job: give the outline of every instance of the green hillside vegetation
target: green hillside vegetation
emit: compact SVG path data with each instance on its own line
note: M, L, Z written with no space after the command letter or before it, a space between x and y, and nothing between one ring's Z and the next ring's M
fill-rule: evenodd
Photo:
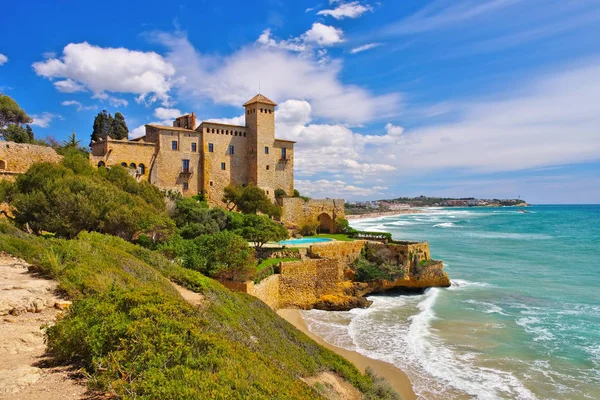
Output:
M361 391L366 399L397 398L386 384L369 374L363 375L348 361L318 345L277 315L266 305L252 296L232 292L204 274L227 279L245 279L256 270L255 251L235 232L244 226L244 216L240 214L211 212L201 200L179 200L169 216L160 192L151 185L137 182L122 168L102 169L88 168L79 153L72 153L60 165L37 164L11 184L1 184L0 197L14 207L14 223L0 222L0 250L22 258L34 266L34 271L56 280L62 293L73 300L73 306L47 332L48 350L57 362L82 367L89 375L90 387L120 398L155 399L159 398L304 399L322 398L319 392L299 379L327 371L337 373ZM201 306L192 306L181 297L171 281L204 296Z

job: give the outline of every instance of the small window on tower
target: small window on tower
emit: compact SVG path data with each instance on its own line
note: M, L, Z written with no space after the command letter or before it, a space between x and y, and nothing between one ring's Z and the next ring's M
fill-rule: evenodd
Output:
M269 147L267 146L265 146L264 151L265 154L269 154Z
M197 150L197 143L192 143L191 146L191 150L192 152L196 152Z
M229 145L229 147L228 154L233 155L234 153L234 147L233 145Z
M188 190L189 188L189 184L186 182L187 183L183 183L183 190Z
M176 150L178 149L178 145L177 141L172 141L172 150Z
M221 164L221 170L226 170L226 165L223 161Z
M246 132L245 133L244 131L243 136L246 137Z
M213 181L210 181L209 184L212 188L213 185Z
M283 160L287 159L287 149L285 148L281 148L281 159Z
M209 143L208 146L208 151L212 153L213 151L214 153L214 145L213 143Z
M269 170L269 165L266 165L266 170Z

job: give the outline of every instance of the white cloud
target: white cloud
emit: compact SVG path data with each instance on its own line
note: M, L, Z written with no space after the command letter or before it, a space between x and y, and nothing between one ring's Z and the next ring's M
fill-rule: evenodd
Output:
M351 54L355 54L361 52L375 48L381 45L381 43L370 43L364 45L353 48L350 51Z
M205 120L208 122L220 123L223 124L240 126L244 126L245 124L245 115L241 115L241 116L229 118L213 118Z
M469 20L483 17L499 9L507 7L519 3L521 0L492 0L484 2L477 0L458 0L450 2L438 0L430 3L412 15L388 26L384 27L383 32L390 34L411 34L425 32L443 28Z
M65 80L57 81L53 83L56 89L61 92L68 93L79 92L84 91L86 90L84 85L80 84L71 79L67 79Z
M47 112L45 112L39 115L31 115L32 121L30 125L34 126L38 126L42 128L46 128L50 126L51 121L56 118L62 119L61 115L54 114Z
M110 105L114 107L118 107L122 106L126 107L128 106L128 102L127 100L108 95L107 93L100 93L92 96L93 99L99 99L104 101L108 101Z
M57 54L58 53L51 51L47 51L49 52L43 52L42 55L43 58L48 59L56 58Z
M139 95L144 99L147 95L152 100L158 99L167 104L169 97L168 93L172 86L175 73L175 68L157 53L136 51L123 48L104 48L84 43L69 43L63 50L62 59L52 59L34 63L33 68L37 74L51 79L60 78L73 81L89 89L96 95L102 95L106 92L121 93L133 93ZM70 84L64 83L59 85L67 86Z
M341 29L315 22L310 29L302 36L304 41L308 43L315 43L321 46L325 47L334 45L343 42L343 32Z
M1 66L7 62L8 61L8 57L5 55L1 53L0 54L0 66Z
M75 106L77 111L80 112L80 111L97 109L97 106L91 105L93 106L85 106L81 103L77 101L73 100L67 100L69 101L65 101L61 102L61 105L66 106Z
M404 127L394 125L390 123L389 123L385 125L386 132L388 135L397 137L401 135L404 131Z
M346 18L356 18L360 16L366 12L373 9L369 6L361 5L357 0L352 2L346 3L341 4L334 9L327 9L317 12L318 15L327 15L339 20Z
M380 194L388 188L379 186L367 187L362 187L349 184L341 180L331 180L321 179L316 181L304 180L295 180L295 186L300 192L303 195L314 197L332 197L336 198L343 197L365 197Z
M361 124L377 118L388 118L398 113L401 108L401 96L397 93L375 96L359 86L343 84L338 76L341 70L341 61L335 60L322 64L309 57L305 57L277 48L268 48L261 46L252 46L244 48L226 57L214 57L199 53L185 37L167 34L159 34L156 39L168 47L170 51L167 56L168 61L177 68L178 73L185 82L203 82L203 85L180 85L178 89L181 96L198 103L211 100L218 104L238 106L256 94L259 82L261 86L261 91L274 101L284 101L288 99L300 99L308 101L315 116L350 124Z
M184 115L179 109L174 109L159 107L154 110L154 116L162 120L173 120L178 117Z
M292 39L278 41L272 38L270 29L265 29L262 33L257 40L258 44L268 47L273 47L282 49L286 50L302 52L308 49L306 45L301 38L290 38Z

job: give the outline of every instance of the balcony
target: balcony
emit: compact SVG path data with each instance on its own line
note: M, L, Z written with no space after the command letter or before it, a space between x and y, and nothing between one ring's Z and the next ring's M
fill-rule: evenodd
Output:
M193 167L184 168L182 167L179 173L179 175L188 176L188 177L192 175L194 171L193 172Z
M284 156L286 157L281 157L279 160L279 162L283 163L287 163L291 161L291 157L289 156Z

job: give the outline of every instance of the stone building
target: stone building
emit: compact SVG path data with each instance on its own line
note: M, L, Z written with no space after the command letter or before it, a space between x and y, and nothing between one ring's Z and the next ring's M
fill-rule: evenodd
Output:
M21 174L27 171L32 164L40 162L59 162L62 158L53 148L39 145L0 141L0 180L6 180L13 181L17 175Z
M273 201L276 189L283 189L288 196L293 194L293 170L294 142L275 138L275 103L259 93L243 105L245 109L245 125L241 126L207 122L202 122L197 128L195 113L178 117L171 126L147 124L145 136L131 140L114 140L109 138L91 143L90 163L99 167L121 165L132 169L139 180L147 180L162 189L180 191L185 197L204 192L210 205L221 205L224 188L230 184L253 184L264 190Z

